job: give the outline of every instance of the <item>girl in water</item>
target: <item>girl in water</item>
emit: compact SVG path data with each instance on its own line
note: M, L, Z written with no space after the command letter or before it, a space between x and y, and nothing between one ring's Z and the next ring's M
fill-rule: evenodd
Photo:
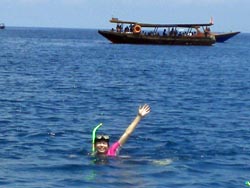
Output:
M107 135L99 135L95 136L95 132L99 127L101 124L93 131L93 153L94 155L103 156L117 156L119 152L119 150L125 143L136 127L143 117L145 117L150 111L150 106L146 104L143 104L145 105L139 107L137 116L135 118L122 135L119 140L110 146L109 143L109 136Z

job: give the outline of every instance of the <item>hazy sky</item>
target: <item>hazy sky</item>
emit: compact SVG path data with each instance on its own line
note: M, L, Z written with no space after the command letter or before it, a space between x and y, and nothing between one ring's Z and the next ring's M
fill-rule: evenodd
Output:
M215 24L212 28L213 31L227 32L230 31L238 31L250 33L249 13L250 11L250 0L0 0L0 5L1 9L0 14L0 22L5 23L6 26L48 27L77 28L110 28L115 26L108 22L113 17L118 17L118 19L135 21L147 23L208 23L212 15Z

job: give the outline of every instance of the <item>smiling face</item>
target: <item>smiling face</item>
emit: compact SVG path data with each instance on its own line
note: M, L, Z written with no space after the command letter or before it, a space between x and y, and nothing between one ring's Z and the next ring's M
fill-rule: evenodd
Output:
M109 146L108 141L104 140L97 140L95 143L95 147L97 154L106 154L108 151Z

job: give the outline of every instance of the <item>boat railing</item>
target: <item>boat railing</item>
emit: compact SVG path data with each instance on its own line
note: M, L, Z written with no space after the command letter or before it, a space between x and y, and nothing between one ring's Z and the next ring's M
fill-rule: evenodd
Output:
M193 30L189 28L186 30L179 30L176 28L168 28L168 32L166 28L162 31L160 32L159 33L158 28L153 30L142 30L141 27L138 27L136 32L133 26L130 28L126 26L124 30L123 27L118 25L115 30L113 27L110 31L125 34L138 34L146 36L150 36L165 37L189 37L187 38L194 37L211 37L212 33L211 34L210 29L204 30L204 32L201 31L197 28L194 29L196 30Z

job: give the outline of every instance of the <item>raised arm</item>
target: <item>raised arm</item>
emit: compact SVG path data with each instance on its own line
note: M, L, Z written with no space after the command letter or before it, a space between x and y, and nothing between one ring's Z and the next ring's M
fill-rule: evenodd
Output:
M146 104L143 104L145 105L139 107L137 116L135 118L120 138L118 142L119 142L121 146L126 142L128 138L134 130L142 118L146 116L150 111L150 106Z

